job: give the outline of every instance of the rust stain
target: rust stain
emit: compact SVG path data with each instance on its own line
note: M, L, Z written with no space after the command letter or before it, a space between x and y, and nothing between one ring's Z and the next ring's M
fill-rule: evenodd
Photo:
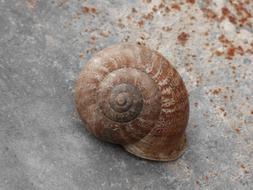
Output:
M243 55L244 55L245 50L240 46L238 46L234 45L232 41L228 40L225 35L222 35L217 39L224 45L222 46L226 48L226 52L225 53L223 52L217 51L214 53L218 56L224 55L224 54L226 55L226 59L232 60L236 54Z
M179 5L175 3L171 5L171 8L175 10L180 11L181 9L180 5Z
M237 19L236 18L227 7L224 7L220 10L222 10L222 15L220 19L219 17L219 21L221 21L225 19L226 18L228 18L231 23L236 24L237 23Z
M81 9L83 14L87 14L91 12L90 11L89 7L83 6L85 7L81 7L83 8Z
M145 27L144 26L144 22L145 21L141 20L138 22L138 26L141 28Z
M187 3L194 4L195 2L195 0L186 0Z
M151 12L147 14L142 17L146 20L153 20L154 16L153 17L153 12Z
M229 59L233 59L233 58L235 55L235 48L233 47L229 47L227 50L227 57L225 58Z
M222 89L221 88L217 88L212 90L211 91L213 95L217 95L221 93Z
M185 45L188 40L190 36L188 33L182 32L177 38L177 39L180 43L181 45Z
M204 16L208 18L209 19L216 19L217 17L216 13L210 9L206 8L202 8L202 10L204 14Z
M36 8L38 2L36 1L38 0L26 0L26 3L28 7L29 8L33 10Z
M235 128L235 132L238 134L240 134L241 133L240 128Z
M91 12L95 14L97 11L95 7L92 7L90 8Z
M252 12L250 12L248 7L249 1L248 4L245 0L244 2L235 0L229 0L226 5L230 7L229 8L225 6L221 8L221 14L219 17L211 8L211 7L210 3L206 4L206 5L202 10L205 16L210 19L219 22L223 21L227 17L229 21L239 27L243 27L246 26L252 28L252 21L251 23L252 16Z
M85 14L90 14L88 13L96 14L97 13L97 9L95 7L83 6L81 9L82 13Z
M80 59L84 59L85 55L84 57L84 53L80 53L79 56Z
M220 56L224 55L224 52L222 51L217 50L214 52L216 56Z

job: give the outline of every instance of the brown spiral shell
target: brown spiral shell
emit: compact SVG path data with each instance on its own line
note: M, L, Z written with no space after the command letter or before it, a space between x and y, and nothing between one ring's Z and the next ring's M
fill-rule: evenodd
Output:
M189 104L187 91L183 81L178 73L166 59L160 54L145 47L137 45L123 43L106 48L98 53L86 64L81 72L76 85L75 94L75 99L77 110L81 118L85 123L89 131L99 138L103 140L122 145L127 151L137 156L148 159L153 160L165 161L177 159L182 153L186 144L185 131L187 125L189 113Z

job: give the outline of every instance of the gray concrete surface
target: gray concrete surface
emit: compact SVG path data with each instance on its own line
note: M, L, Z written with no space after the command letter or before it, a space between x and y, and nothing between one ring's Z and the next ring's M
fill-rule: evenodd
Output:
M253 190L253 27L253 1L199 0L165 1L149 0L38 0L0 0L0 190L98 190L102 189L115 190L123 189L146 190L150 189L159 190L170 189L191 190L200 189L216 190L224 189ZM182 76L189 91L191 108L189 125L187 130L188 146L184 155L176 161L165 163L151 162L137 158L125 152L121 147L102 142L90 135L78 118L73 103L74 81L81 68L94 53L111 44L125 41L142 44L157 50L170 60Z

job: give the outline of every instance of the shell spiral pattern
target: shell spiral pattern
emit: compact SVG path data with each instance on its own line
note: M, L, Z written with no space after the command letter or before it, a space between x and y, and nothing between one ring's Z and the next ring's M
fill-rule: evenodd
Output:
M174 160L178 158L182 153L186 144L185 131L187 125L189 113L189 104L187 91L183 81L178 73L166 59L159 53L142 46L125 43L111 46L105 49L96 54L83 68L77 81L75 92L75 100L78 113L88 129L92 133L97 137L103 140L122 145L127 151L135 155L146 159L163 161Z

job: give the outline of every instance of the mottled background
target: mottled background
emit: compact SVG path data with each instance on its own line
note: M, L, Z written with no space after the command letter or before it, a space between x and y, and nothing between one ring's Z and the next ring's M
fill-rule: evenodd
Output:
M253 190L253 184L253 0L180 0L176 1L162 0L6 0L0 0L0 190L93 190L123 190L127 189L142 190L162 190L169 189L192 190L198 189L219 190ZM111 44L126 41L141 44L157 50L169 59L183 77L190 95L190 103L191 107L189 124L187 130L188 146L184 155L176 162L160 163L143 160L130 155L120 147L99 141L89 134L79 119L74 107L73 96L75 79L81 68L94 53Z

